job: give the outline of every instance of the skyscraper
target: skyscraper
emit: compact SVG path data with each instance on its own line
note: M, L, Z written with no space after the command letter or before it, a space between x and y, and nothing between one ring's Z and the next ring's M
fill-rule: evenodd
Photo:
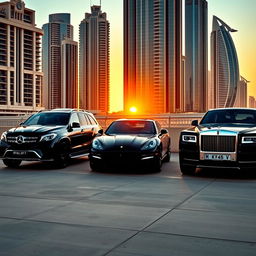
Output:
M62 67L61 71L62 75L62 81L61 86L62 84L61 95L61 107L66 108L78 108L78 43L74 41L69 39L66 39L62 41L62 57L61 55L62 63Z
M43 74L41 71L41 38L43 34L42 30L36 27L35 22L35 11L25 8L25 2L18 0L12 0L9 2L0 3L0 87L0 112L32 112L41 109L42 104L41 100L42 96L41 92L42 88L42 78Z
M70 23L70 14L66 13L60 13L58 14L53 14L49 15L49 23L43 25L44 36L43 37L43 61L44 83L44 103L45 107L50 109L57 108L61 107L61 87L62 75L61 71L62 63L61 54L62 40L69 39L73 40L73 27Z
M124 96L125 110L127 111L130 107L135 106L142 112L155 113L179 112L183 110L182 101L183 98L181 86L182 38L182 1L178 0L124 0Z
M213 29L211 35L211 69L212 81L211 86L213 86L213 96L214 102L213 107L218 108L233 107L235 102L240 75L239 74L239 66L237 54L233 40L231 36L231 32L236 32L238 31L231 28L224 22L220 19L214 15L213 20Z
M205 112L207 108L207 95L208 73L208 4L206 0L185 0L185 38L186 72L185 99L185 110L191 112Z
M107 15L101 11L101 6L93 5L91 8L91 13L86 13L85 18L80 24L80 53L79 60L80 68L79 66L80 82L80 107L89 110L97 112L106 113L109 111L109 35L109 23L107 19Z
M238 86L236 100L234 106L237 107L247 107L247 96L248 98L247 90L247 86L249 82L248 80L241 76Z

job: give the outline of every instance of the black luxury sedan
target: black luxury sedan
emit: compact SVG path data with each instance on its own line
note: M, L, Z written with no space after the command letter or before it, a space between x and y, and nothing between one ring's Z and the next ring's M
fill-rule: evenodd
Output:
M92 113L70 109L57 109L49 111L42 111L35 114L30 117L23 123L19 127L13 128L2 134L0 142L0 159L2 159L5 165L9 167L18 167L22 161L46 161L51 162L57 166L55 167L64 168L67 164L69 159L83 156L89 153L93 139L99 134L104 133Z
M160 171L161 169L162 161L170 161L170 150L171 142L168 130L162 129L159 123L153 120L135 119L121 119L113 122L107 129L104 135L95 139L92 145L91 152L89 156L91 169L95 171L110 167L117 167L128 168L132 170L137 167L147 168L156 171Z
M188 129L181 132L179 145L180 149L179 155L180 161L180 169L183 174L193 174L196 168L232 168L237 169L256 168L256 109L230 108L218 109L208 111L202 119L200 123L196 120L192 122L193 128Z

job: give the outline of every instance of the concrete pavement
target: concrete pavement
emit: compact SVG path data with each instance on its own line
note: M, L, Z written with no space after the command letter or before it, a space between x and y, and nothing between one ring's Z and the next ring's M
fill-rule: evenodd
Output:
M256 175L237 173L230 171L221 172L217 170L194 177L181 175L178 165L178 154L173 154L171 162L163 165L162 173L139 173L134 172L96 173L90 172L88 159L74 160L70 166L63 170L57 170L40 163L25 163L18 169L5 168L0 162L0 255L9 256L17 255L22 256L81 256L104 256L167 256L220 255L245 256L256 255Z

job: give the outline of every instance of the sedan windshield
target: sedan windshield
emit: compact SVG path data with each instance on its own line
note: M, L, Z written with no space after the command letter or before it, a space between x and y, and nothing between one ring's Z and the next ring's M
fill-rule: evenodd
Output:
M245 124L256 125L256 111L252 110L240 109L224 109L222 110L218 110L210 111L205 115L200 124L204 124L202 125L209 124Z
M126 135L133 134L141 135L146 134L156 134L156 130L153 122L151 121L130 120L125 120L123 121L119 121L113 122L110 126L106 131L106 133L107 135L116 134Z
M42 113L38 113L32 116L26 121L25 120L24 125L29 126L34 125L53 126L63 126L68 125L70 116L70 113L59 113L53 112L55 113L45 112L40 112Z

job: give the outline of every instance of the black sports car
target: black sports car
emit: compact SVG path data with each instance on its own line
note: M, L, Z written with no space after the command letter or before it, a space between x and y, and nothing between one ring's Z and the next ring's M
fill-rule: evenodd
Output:
M91 169L96 171L106 167L119 167L132 169L138 166L145 167L157 171L161 170L162 161L170 161L170 138L167 129L162 129L159 123L153 120L133 119L121 119L113 122L107 129L104 135L95 139L93 142L91 152L89 156Z
M193 128L182 131L180 137L180 151L179 155L180 159L180 169L183 174L193 174L196 168L232 168L236 169L251 168L256 168L256 109L228 108L230 109L217 109L208 111L202 119L200 123L196 120L192 122Z

